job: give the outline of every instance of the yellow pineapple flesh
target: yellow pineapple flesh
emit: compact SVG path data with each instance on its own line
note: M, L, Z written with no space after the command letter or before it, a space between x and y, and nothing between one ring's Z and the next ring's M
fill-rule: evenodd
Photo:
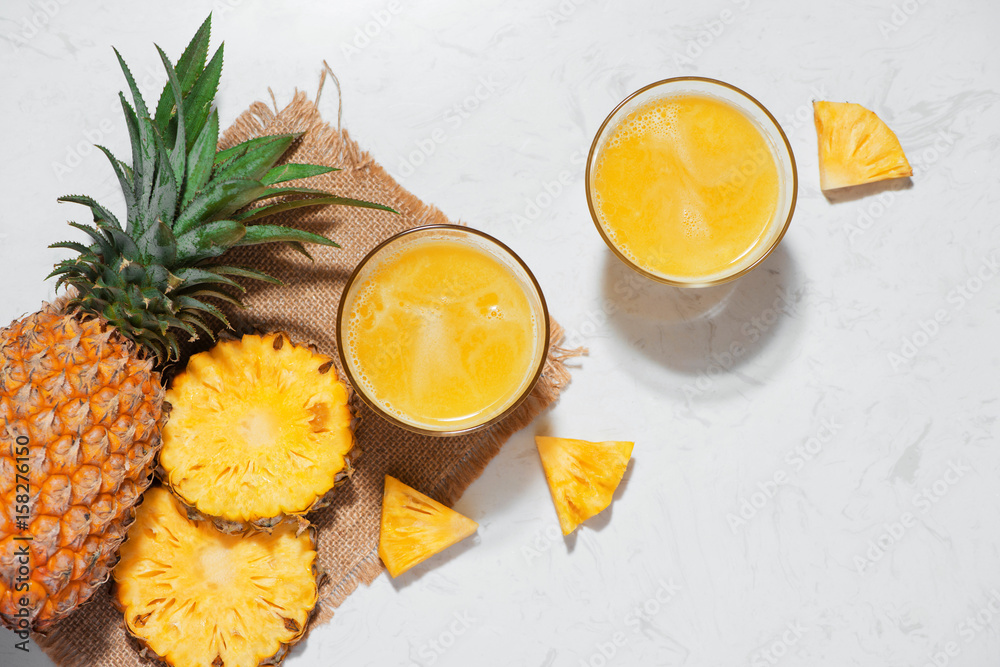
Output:
M609 506L628 465L634 443L621 441L593 442L573 439L537 436L535 440L564 536L572 533L580 523L599 513Z
M385 481L380 533L379 555L392 577L397 577L418 564L476 532L478 523L419 492L387 474Z
M153 456L160 444L160 430L166 417L162 409L163 389L150 361L138 353L136 346L96 319L67 313L58 301L0 331L0 621L10 629L46 631L52 624L89 599L97 587L107 579L116 552L134 515L134 503L151 482Z
M912 176L912 169L895 134L875 113L857 104L816 101L814 105L814 118L818 136L820 180L821 187L824 191L888 179Z
M147 106L130 69L116 52L132 101L120 96L133 159L126 163L102 147L120 185L125 207L117 214L87 195L67 195L59 200L88 207L92 223L68 223L81 235L48 246L71 251L50 273L56 288L69 287L64 299L0 331L0 624L24 634L45 630L87 600L108 575L140 494L147 488L166 413L160 376L152 367L181 359L181 341L214 336L218 324L230 324L216 302L241 303L235 291L246 291L234 278L277 282L256 269L219 263L226 249L270 243L337 245L333 240L298 228L258 223L278 213L318 205L347 205L393 211L385 206L337 196L316 189L279 185L327 174L335 168L294 162L278 164L301 135L296 133L258 137L219 151L219 114L213 99L220 82L223 58L222 46L209 58L211 17L205 20L175 64L158 49L167 80L155 107ZM221 475L221 482L259 483L277 499L275 506L292 512L307 509L324 486L332 486L352 440L343 430L345 392L331 385L314 393L322 399L305 405L313 431L330 433L321 445L309 437L288 455L307 457L292 464L293 469L315 468L314 475L292 474L276 483L267 475ZM273 462L253 451L254 465L270 466ZM324 383L300 377L306 387ZM234 497L247 491L241 487L229 490ZM288 489L303 483L299 496ZM323 453L308 461L318 447Z
M120 552L121 559L114 571L116 604L123 610L127 630L162 660L175 667L206 667L213 664L228 667L250 667L281 662L289 647L302 637L318 598L315 539L312 530L299 532L296 525L287 521L275 527L270 534L258 532L232 536L219 531L208 521L189 520L184 507L167 489L155 486L146 493Z
M317 506L325 496L350 470L347 456L354 444L347 388L339 379L330 358L293 343L282 333L263 336L248 335L239 340L223 341L208 351L192 356L185 370L174 379L165 397L173 408L164 432L160 464L165 482L183 501L205 516L216 518L218 527L241 532L249 524L265 530L286 515L302 515Z

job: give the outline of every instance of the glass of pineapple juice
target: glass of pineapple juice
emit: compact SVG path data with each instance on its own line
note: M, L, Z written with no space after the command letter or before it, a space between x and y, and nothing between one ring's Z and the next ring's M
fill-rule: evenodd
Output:
M527 397L540 376L547 356L550 323L545 300L537 281L522 260L501 242L478 230L454 225L429 225L404 231L380 244L362 260L346 284L338 310L338 348L343 367L357 393L375 411L402 428L428 435L456 435L488 426L509 414Z
M792 219L797 193L797 172L790 144L776 120L755 98L728 83L700 77L682 77L658 81L631 94L609 114L594 138L587 163L586 194L592 218L607 245L627 265L651 279L676 286L699 287L720 284L743 275L761 262L778 245Z

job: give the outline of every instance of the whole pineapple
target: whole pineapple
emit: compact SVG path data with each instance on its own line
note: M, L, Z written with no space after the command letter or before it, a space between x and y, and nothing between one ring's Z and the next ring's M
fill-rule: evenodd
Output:
M70 241L53 244L79 254L58 264L52 274L71 289L69 295L0 331L0 622L11 629L43 631L87 600L107 578L142 492L148 487L166 416L157 365L180 358L179 337L213 336L210 317L228 323L212 299L238 303L229 288L241 289L232 277L274 280L255 270L215 263L228 248L279 241L305 252L303 242L337 246L324 237L297 229L258 223L264 216L302 206L340 204L392 210L383 206L280 183L333 171L325 166L276 163L299 136L290 134L257 138L218 152L219 118L212 106L222 67L222 47L208 61L209 16L175 65L157 48L169 79L153 114L147 108L124 61L118 56L135 107L120 95L131 143L132 164L125 164L103 148L121 184L127 208L126 224L90 197L71 195L60 200L87 205L93 214L93 226L69 223L90 236L90 245Z

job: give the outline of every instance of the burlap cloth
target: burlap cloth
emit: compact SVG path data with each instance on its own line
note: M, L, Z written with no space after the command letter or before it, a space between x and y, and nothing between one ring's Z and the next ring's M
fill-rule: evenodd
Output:
M422 202L395 182L346 132L325 124L315 104L299 91L290 104L278 113L259 101L246 110L224 134L219 146L225 148L259 135L305 131L304 137L287 157L289 161L329 165L343 170L311 179L307 185L342 195L385 204L399 211L399 215L374 210L334 206L293 211L277 216L274 222L318 232L337 240L344 248L310 247L315 263L284 246L258 246L232 251L232 262L260 269L283 281L284 286L245 282L247 311L232 313L234 329L286 330L296 341L310 341L335 360L342 379L344 375L336 352L335 321L341 290L355 266L377 243L400 231L420 225L450 222L439 209ZM511 416L483 431L455 438L436 438L416 435L389 424L355 401L360 419L355 438L361 451L353 477L336 491L333 504L308 516L319 529L318 556L326 575L311 627L330 621L335 609L362 583L369 584L384 570L377 555L381 498L385 474L391 474L450 507L498 452L504 442L553 402L570 379L563 360L577 353L558 346L563 331L553 320L548 358L541 378L529 398ZM47 655L60 667L123 667L148 665L125 632L121 614L110 604L110 585L103 586L86 605L56 626L48 637L35 637Z

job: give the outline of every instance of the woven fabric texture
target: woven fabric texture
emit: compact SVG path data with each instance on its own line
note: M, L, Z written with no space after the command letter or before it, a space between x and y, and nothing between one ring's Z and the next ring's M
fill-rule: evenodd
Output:
M299 91L289 105L279 112L259 102L250 106L223 135L221 149L256 136L288 132L305 132L286 159L290 161L328 165L342 170L310 179L307 186L391 206L400 213L334 206L293 210L278 216L273 222L321 233L339 241L343 249L311 246L312 262L287 246L257 246L235 250L226 259L264 271L283 281L284 286L247 282L246 311L230 312L235 330L285 331L297 342L310 342L336 360L339 374L344 377L336 351L335 320L341 292L354 267L375 245L402 230L426 224L449 222L442 212L408 193L343 131L326 124L315 104ZM377 554L383 477L388 473L445 504L452 505L509 438L553 402L570 379L564 360L577 353L560 347L561 328L552 321L549 353L542 376L530 396L514 413L488 429L460 437L438 438L413 434L385 422L357 400L353 401L359 419L355 437L360 452L353 477L335 492L332 504L308 516L318 528L318 562L325 573L311 627L331 620L336 607L362 583L371 583L383 570ZM108 583L87 603L45 637L37 638L44 651L61 667L130 667L148 664L124 629L121 614L111 604L111 589Z

